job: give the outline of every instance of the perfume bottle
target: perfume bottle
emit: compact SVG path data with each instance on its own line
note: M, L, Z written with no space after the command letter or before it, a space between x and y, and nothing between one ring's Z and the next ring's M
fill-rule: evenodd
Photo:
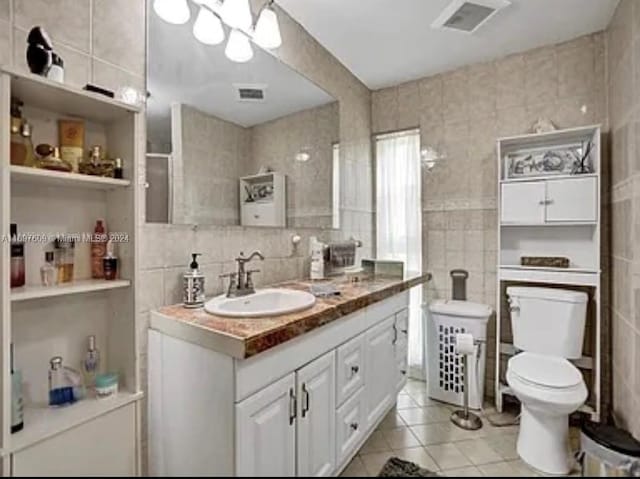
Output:
M40 270L41 276L41 282L43 286L53 286L57 284L58 275L54 260L54 253L51 251L46 251L45 254L45 263L41 266Z
M25 286L25 264L24 243L19 240L17 234L17 225L12 223L10 226L10 235L11 239L10 246L10 285L12 288L17 287Z
M35 150L33 145L32 136L33 129L31 124L25 121L22 125L21 134L23 138L23 142L25 149L25 153L24 166L35 167L36 163Z
M86 388L91 389L95 387L96 377L98 373L100 364L100 354L96 347L96 338L93 334L88 337L88 348L85 354L85 357L82 363L82 370L84 377L84 383Z
M59 355L50 359L50 367L48 375L49 381L49 405L53 407L66 405L75 402L73 391L73 385L68 379L62 364L63 360Z
M57 282L60 283L72 282L74 278L74 260L75 244L73 240L57 239L55 241L56 254L57 258L56 260L57 272Z

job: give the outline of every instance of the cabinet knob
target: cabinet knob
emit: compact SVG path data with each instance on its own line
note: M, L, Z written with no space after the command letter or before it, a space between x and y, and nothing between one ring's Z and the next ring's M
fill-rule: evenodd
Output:
M354 422L350 424L350 428L354 431L358 430L359 426L357 422Z
M408 330L406 329L401 329L400 331L404 334L406 334L404 335L408 334Z
M407 371L403 369L403 370L400 371L402 375L406 375L407 373Z
M260 217L260 215L254 214L254 218L257 219L261 218Z
M359 366L357 365L355 365L351 367L351 377L355 376L359 371Z
M538 202L540 203L538 204L543 206L547 204L546 201L547 200L541 200Z

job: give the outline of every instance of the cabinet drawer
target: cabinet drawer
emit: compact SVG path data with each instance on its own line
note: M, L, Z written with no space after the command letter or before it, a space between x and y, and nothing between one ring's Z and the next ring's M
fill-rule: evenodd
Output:
M357 392L352 395L336 412L336 449L337 465L342 464L347 458L361 442L363 440L366 427L366 406L364 388L360 388Z
M341 404L347 399L364 384L365 366L365 339L364 335L359 335L341 346L337 350L337 405Z

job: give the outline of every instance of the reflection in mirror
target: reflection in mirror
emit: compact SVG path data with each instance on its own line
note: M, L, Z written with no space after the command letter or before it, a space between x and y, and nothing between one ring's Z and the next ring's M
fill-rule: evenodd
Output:
M339 167L339 112L337 100L265 51L254 45L255 56L247 63L234 63L224 55L224 45L208 46L197 41L188 27L166 23L152 13L149 17L149 54L147 128L147 221L183 224L243 225L288 227L339 228Z

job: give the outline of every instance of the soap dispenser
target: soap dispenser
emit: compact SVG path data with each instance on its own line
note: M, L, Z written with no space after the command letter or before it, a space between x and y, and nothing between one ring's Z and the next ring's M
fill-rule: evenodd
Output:
M189 270L183 276L183 304L185 308L197 308L203 306L205 299L205 280L204 275L200 272L197 257L202 254L196 253L192 253L192 261L189 266Z

